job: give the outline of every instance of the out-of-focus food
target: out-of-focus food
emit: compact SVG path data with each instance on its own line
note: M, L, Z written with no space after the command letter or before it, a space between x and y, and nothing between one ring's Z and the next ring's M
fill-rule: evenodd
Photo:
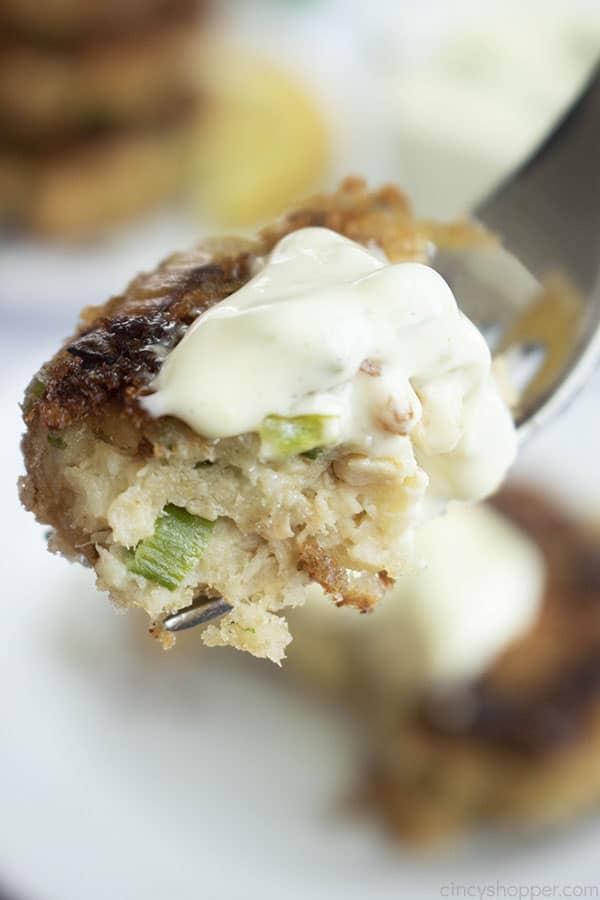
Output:
M50 546L95 565L99 582L119 604L145 608L160 636L163 616L190 605L197 596L224 596L233 610L201 633L207 645L230 645L279 662L290 639L282 608L303 603L308 587L320 591L323 600L370 610L411 561L414 524L450 498L476 499L496 488L515 454L514 427L491 376L491 359L482 337L458 310L449 288L431 268L420 264L430 250L431 226L414 220L404 195L391 186L370 194L361 180L349 179L336 194L316 198L260 234L259 240L212 239L190 253L171 256L155 272L135 278L125 292L101 307L84 310L78 332L32 381L25 400L26 434L23 445L28 473L21 485L23 502L55 530ZM461 223L447 228L448 239L486 244L489 239L478 227Z
M597 4L546 4L543 17L535 5L519 4L519 26L504 4L471 4L469 15L448 16L449 29L441 29L428 54L390 53L387 84L390 88L389 107L398 129L398 170L402 172L404 183L420 213L445 218L475 207L538 147L541 136L549 132L585 84L597 63L600 44L600 9ZM537 53L530 53L531 33L536 35Z
M207 214L227 226L237 227L255 224L277 215L317 188L327 167L331 141L322 112L306 87L290 73L273 63L222 47L216 47L203 61L211 103L210 118L195 155L193 181L194 202L202 216Z
M481 824L509 824L527 828L555 825L597 805L600 800L600 596L600 534L566 514L538 492L522 487L505 488L494 501L495 508L511 522L536 545L544 559L546 582L539 611L523 634L520 627L479 672L432 678L431 667L419 679L408 677L401 660L411 629L404 619L403 630L382 615L379 633L369 641L349 643L342 629L337 632L338 659L347 662L351 645L355 665L325 671L319 681L342 691L360 719L370 748L361 795L401 840L432 845ZM524 583L514 586L506 572L518 573L518 563L509 542L497 547L498 556L487 584L474 572L483 606L502 582L506 591L524 590L528 568L522 569ZM309 647L317 643L313 624L303 632L300 610L293 624L296 639L291 657L303 671L316 654ZM379 609L368 624L376 630ZM312 665L310 678L318 677L320 670ZM450 606L455 585L448 584ZM499 573L504 552L506 571ZM467 596L459 583L456 588L459 595ZM395 642L398 656L391 653Z
M67 47L6 37L0 45L0 104L3 138L26 143L35 142L40 149L45 140L65 139L72 133L77 138L168 117L171 107L196 94L198 77L196 61L199 45L196 27L197 11L193 3L185 11L175 10L171 16L162 16L138 33L116 36L109 41L94 39L79 41Z
M197 127L195 104L183 104L180 109L171 111L164 121L142 128L125 130L116 134L106 134L58 145L54 148L44 146L26 151L15 146L0 148L0 218L25 224L39 234L77 239L100 232L128 219L176 195L184 188Z
M0 4L0 29L8 34L23 35L44 42L68 44L73 41L91 37L108 39L128 33L133 34L143 33L147 23L156 21L163 16L170 16L179 11L185 12L191 8L207 7L207 0L125 0L50 0L42 4L37 0L3 0Z
M183 0L169 4L155 0L136 0L132 3L74 3L69 0L53 0L42 8L25 0L4 0L0 6L0 214L1 223L60 238L89 238L176 195L189 172L191 154L206 107L198 58L201 54L200 15L206 4L198 0Z

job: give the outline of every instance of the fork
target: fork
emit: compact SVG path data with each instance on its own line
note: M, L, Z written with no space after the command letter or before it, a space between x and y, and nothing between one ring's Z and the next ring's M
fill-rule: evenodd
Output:
M581 389L600 359L600 66L596 67L586 86L559 123L526 163L474 210L474 217L489 229L505 237L505 246L436 252L431 264L445 277L465 314L481 329L495 355L503 354L519 386L519 399L513 415L521 444L559 413ZM161 626L170 632L182 631L221 616L233 608L223 597L209 599L200 596L189 606L164 619ZM553 270L564 274L577 290L563 290L557 304L549 292L545 299L539 279Z
M484 332L493 353L501 353L515 369L527 372L519 387L519 399L514 414L520 444L562 411L583 386L600 359L600 70L598 64L579 97L531 158L474 211L474 217L492 231L502 235L505 245L475 250L441 251L434 254L433 265L449 282L462 310ZM560 302L544 301L539 278L554 272L564 275L576 290L563 290Z

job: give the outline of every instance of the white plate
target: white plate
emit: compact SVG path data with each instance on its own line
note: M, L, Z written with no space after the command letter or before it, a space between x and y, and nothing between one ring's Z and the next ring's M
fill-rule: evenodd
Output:
M42 530L18 506L14 484L20 463L16 441L21 428L16 404L24 384L39 361L39 353L4 370L0 392L0 487L3 605L3 646L0 664L0 795L2 802L0 881L32 900L149 900L215 898L390 900L438 897L444 884L592 884L597 877L600 822L592 820L543 840L481 838L457 852L422 862L388 846L374 823L341 816L336 806L359 772L360 747L351 722L340 712L292 687L284 673L265 663L227 651L202 649L193 633L183 636L175 651L165 654L146 636L144 615L117 614L93 588L91 574L46 553ZM596 471L600 442L597 413L599 379L566 418L529 449L523 464L550 482L561 481L563 491L600 506L600 482L594 475L591 497L587 477Z

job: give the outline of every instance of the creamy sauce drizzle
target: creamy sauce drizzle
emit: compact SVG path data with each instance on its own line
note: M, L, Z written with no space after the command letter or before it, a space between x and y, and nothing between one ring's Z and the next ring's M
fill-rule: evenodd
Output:
M516 443L513 422L492 378L490 353L480 333L459 310L449 286L433 268L417 263L390 264L364 247L324 228L305 228L292 233L278 243L260 271L236 293L201 315L167 358L144 405L152 415L175 415L205 437L216 439L257 431L266 415L295 416L310 414L336 416L337 443L371 456L405 458L408 441L419 463L430 476L433 493L442 497L479 498L497 487L514 457Z

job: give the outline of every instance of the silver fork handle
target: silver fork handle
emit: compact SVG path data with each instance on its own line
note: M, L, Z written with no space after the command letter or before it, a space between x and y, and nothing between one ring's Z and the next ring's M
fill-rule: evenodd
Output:
M519 444L523 444L538 431L561 414L583 389L596 369L600 366L600 277L593 292L589 311L591 315L589 330L580 344L580 349L564 372L563 376L559 382L553 386L548 396L541 396L535 406L529 410L527 416L518 425ZM560 336L555 336L554 340L560 345Z
M519 427L519 438L523 441L561 411L582 387L600 361L600 64L597 64L579 98L521 169L479 206L476 216L490 228L502 234L506 245L530 271L539 276L558 270L565 273L581 292L584 303L580 313L579 333L568 342L565 335L558 333L546 335L560 355L561 345L570 344L570 361L565 358L559 381L549 385L548 394L540 393Z
M600 65L598 63L577 102L557 125L541 146L519 171L480 205L475 214L485 225L504 236L507 246L537 277L556 267L565 271L584 294L589 295L594 287L600 261Z

